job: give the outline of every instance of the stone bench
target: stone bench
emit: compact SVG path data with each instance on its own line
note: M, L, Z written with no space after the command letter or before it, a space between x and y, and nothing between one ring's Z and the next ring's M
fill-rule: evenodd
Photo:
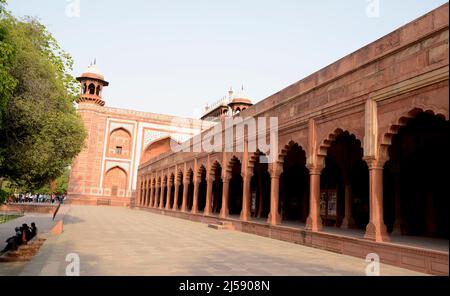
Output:
M13 251L9 251L0 256L0 262L17 262L30 261L37 253L46 240L46 239L41 236L36 236L26 244L19 246L17 250Z
M217 230L235 230L235 228L232 222L224 221L218 221L214 224L208 224L208 227Z

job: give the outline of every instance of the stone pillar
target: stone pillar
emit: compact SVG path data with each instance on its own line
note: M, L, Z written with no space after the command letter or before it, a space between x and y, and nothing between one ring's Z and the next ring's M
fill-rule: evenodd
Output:
M223 184L222 197L222 205L220 213L220 218L227 218L229 215L229 201L228 203L229 197L229 187L230 179L232 178L230 178L227 173L222 179Z
M314 232L319 232L322 228L322 220L320 214L320 178L323 167L319 166L309 166L310 182L310 205L309 214L305 228L305 229Z
M171 179L169 176L167 183L167 187L166 204L165 209L168 210L170 209L171 196L172 192L172 184Z
M159 198L161 186L161 184L156 184L154 194L154 201L152 206L153 208L157 208L159 203Z
M153 206L152 201L153 196L152 195L152 189L154 192L154 184L149 183L147 189L146 198L146 202L145 207L151 207Z
M152 179L151 178L149 185L150 183L149 187L150 189L149 200L149 204L146 206L153 207L154 200L155 188L155 184L154 184Z
M155 184L153 184L149 183L147 187L145 206L146 207L153 207L153 201L154 197L153 195L155 188Z
M173 210L178 210L178 203L179 191L180 183L177 177L176 177L174 181L175 181L174 184L175 189L174 191L174 195Z
M270 211L268 219L268 223L271 225L277 225L281 223L281 218L279 212L279 191L280 179L282 164L277 162L272 164L272 168L270 172L271 178L271 186L270 207Z
M192 181L194 182L193 199L193 203L191 212L194 214L197 214L198 212L198 206L199 190L199 186L200 182L197 177Z
M166 183L162 180L161 182L160 193L159 205L159 209L163 209L164 195L165 191L164 193L164 188L166 187Z
M259 170L258 177L258 182L257 180L258 186L258 200L257 207L256 216L258 219L261 218L263 211L263 205L264 199L263 201L264 196L263 195L262 178L262 174L261 170Z
M354 226L354 222L352 212L352 189L351 185L347 184L345 186L345 211L343 220L341 226L341 228L350 228Z
M206 201L205 205L204 214L206 216L211 215L211 210L212 194L213 184L213 180L212 175L211 177L209 173L207 176L206 183L207 181L206 197Z
M150 202L149 203L150 207L152 203L152 202L151 198L152 200L153 188L153 184L151 179L150 179L147 186L148 186L150 192L149 197L148 196ZM142 205L145 206L145 204Z
M153 207L154 201L154 197L156 189L156 184L153 184L153 182L151 183L150 192L150 199L149 197L150 202L148 206L151 208Z
M141 185L139 192L139 202L138 204L141 208L144 200L145 184L146 183L142 182Z
M142 207L143 205L144 199L145 187L144 183L141 183L140 193L139 206Z
M250 208L251 188L251 184L250 184L252 176L253 175L248 172L247 173L243 173L243 196L242 209L240 219L243 221L249 221L250 219Z
M139 206L141 197L141 188L142 186L141 181L139 175L137 181L136 195L135 202L135 206Z
M389 241L389 237L384 223L383 210L383 163L375 159L366 159L369 168L370 182L370 220L368 225L367 225L365 237L366 239L371 240L378 242Z
M187 179L183 180L183 197L181 210L182 212L186 212L187 208L187 202L189 187L189 180L185 180Z
M151 181L150 179L145 187L145 191L144 195L147 195L147 192L149 192L148 194L149 204L151 207L151 200L153 188L153 183L152 185ZM148 206L145 200L143 203L144 208Z
M145 206L145 198L147 185L146 180L145 180L142 185L141 194L140 206L142 207Z

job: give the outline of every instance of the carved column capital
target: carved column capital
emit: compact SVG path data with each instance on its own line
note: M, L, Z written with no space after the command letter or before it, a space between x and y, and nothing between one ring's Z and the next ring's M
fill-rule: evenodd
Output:
M271 177L272 178L274 178L279 179L281 175L283 168L283 163L281 162L274 162L269 166L269 170L268 170Z
M306 166L308 168L310 176L311 175L321 175L321 173L323 170L325 166L319 165L314 165L310 164Z
M252 178L254 174L253 175L253 171L248 171L246 172L242 172L241 175L243 179L250 179Z
M208 173L207 175L206 173L206 182L211 182L215 181L215 176L212 174Z
M231 172L227 172L227 170L224 175L222 177L222 182L225 183L229 183L231 179L232 175L231 177Z
M367 163L369 170L383 170L385 164L387 160L388 159L382 158L365 157L363 158L366 163Z

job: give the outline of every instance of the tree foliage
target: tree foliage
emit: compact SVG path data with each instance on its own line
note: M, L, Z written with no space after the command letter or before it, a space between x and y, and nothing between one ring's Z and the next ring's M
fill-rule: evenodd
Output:
M6 0L0 0L0 128L2 121L2 116L5 111L7 103L11 96L16 86L17 82L11 74L10 71L14 55L13 46L5 41L8 33L7 28L4 24L4 19L7 15L4 9L4 5L6 4Z
M51 185L50 183L45 185L42 187L38 189L33 191L33 193L38 194L45 194L50 195L54 193L55 194L59 196L64 194L67 193L70 174L70 169L66 168L61 176L57 178L57 179L53 181L56 183L56 187L52 193Z
M77 154L81 151L86 135L83 123L77 114L73 103L77 93L78 85L76 81L70 74L73 62L70 56L63 51L55 39L40 22L32 18L27 18L19 20L4 11L0 20L0 60L3 68L0 68L0 74L10 79L7 86L3 87L3 76L1 77L0 94L3 106L0 127L0 175L21 186L31 189L39 188L62 175Z

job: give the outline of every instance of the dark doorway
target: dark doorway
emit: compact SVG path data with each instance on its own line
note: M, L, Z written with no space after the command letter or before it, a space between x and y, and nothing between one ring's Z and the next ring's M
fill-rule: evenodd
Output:
M448 168L450 147L449 142L449 121L440 116L422 112L406 123L392 139L392 144L388 150L390 160L385 164L384 173L384 207L385 221L388 231L406 235L448 238L449 233L448 214L450 191L447 184L450 179Z

